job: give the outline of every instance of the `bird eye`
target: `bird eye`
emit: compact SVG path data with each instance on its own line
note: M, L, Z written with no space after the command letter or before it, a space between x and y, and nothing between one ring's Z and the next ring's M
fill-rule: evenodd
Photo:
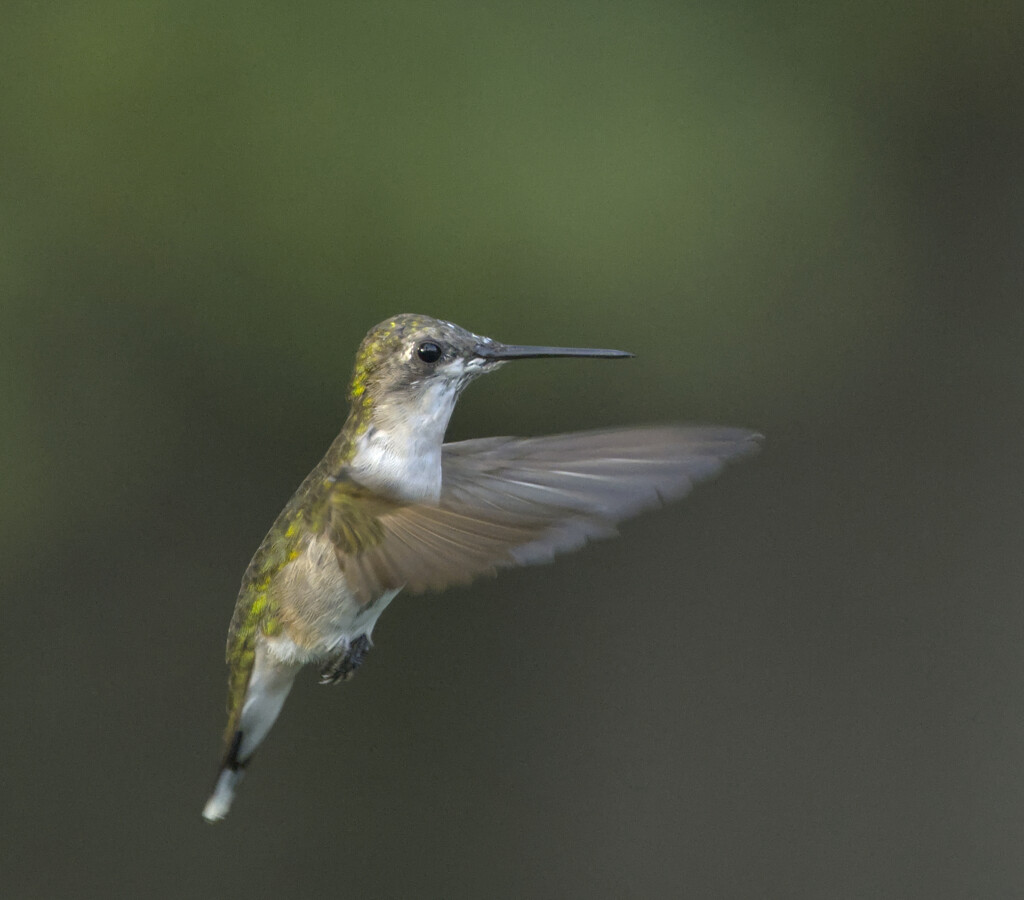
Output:
M437 362L442 357L443 353L442 349L437 343L430 341L425 341L420 343L417 349L417 356L424 362L430 364Z

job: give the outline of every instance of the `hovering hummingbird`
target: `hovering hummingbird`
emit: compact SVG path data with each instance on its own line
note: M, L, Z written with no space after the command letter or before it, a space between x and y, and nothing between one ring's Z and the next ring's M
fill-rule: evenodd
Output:
M528 439L495 437L443 444L443 438L456 401L469 382L511 360L544 357L626 358L633 354L614 350L506 345L428 316L405 314L384 321L369 332L359 348L348 393L350 412L342 431L275 521L246 570L228 633L226 657L229 668L228 717L222 766L202 816L211 823L226 816L245 768L276 719L301 667L317 665L322 685L347 680L367 656L376 619L401 590L440 589L504 567L547 562L557 553L577 549L590 539L613 536L615 522L686 494L694 483L718 472L724 461L754 451L761 436L744 429L664 426L593 431Z

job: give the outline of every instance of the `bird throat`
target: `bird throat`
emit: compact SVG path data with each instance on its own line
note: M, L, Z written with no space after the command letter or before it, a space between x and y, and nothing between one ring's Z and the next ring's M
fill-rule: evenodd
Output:
M423 385L415 393L398 398L378 399L367 408L353 409L350 419L359 416L360 420L354 429L348 427L351 453L347 466L349 477L372 490L405 501L436 503L440 496L442 476L441 449L446 429L462 386L457 379L437 379Z

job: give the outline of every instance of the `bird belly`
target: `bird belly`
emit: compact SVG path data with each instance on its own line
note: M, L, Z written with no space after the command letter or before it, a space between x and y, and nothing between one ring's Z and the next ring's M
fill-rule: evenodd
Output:
M278 635L266 639L268 650L282 662L320 663L344 649L356 638L364 635L369 638L380 615L401 588L385 592L372 603L361 606L353 593L349 590L330 541L323 537L311 541L303 553L283 568L275 577L271 589L276 598L282 627Z

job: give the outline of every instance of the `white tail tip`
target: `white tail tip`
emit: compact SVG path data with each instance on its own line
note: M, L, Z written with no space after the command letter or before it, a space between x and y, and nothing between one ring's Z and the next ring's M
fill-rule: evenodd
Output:
M203 810L202 816L206 821L211 823L219 821L225 817L230 810L238 784L241 780L243 775L243 769L234 769L226 768L221 771L213 791Z

